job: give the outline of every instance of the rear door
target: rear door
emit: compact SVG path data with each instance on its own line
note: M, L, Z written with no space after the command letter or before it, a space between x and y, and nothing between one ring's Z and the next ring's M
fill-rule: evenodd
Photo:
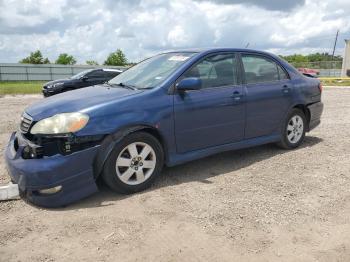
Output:
M246 101L247 115L245 135L246 139L267 135L278 132L287 111L290 107L292 103L292 84L286 71L278 62L271 58L260 54L254 54L242 53L241 58L246 91Z
M245 117L244 98L243 88L239 83L237 70L238 66L236 54L232 53L222 53L208 56L193 66L180 78L195 77L202 79L202 88L199 90L194 90L174 94L174 101L175 132L178 152L186 152L234 142L242 140L244 136Z

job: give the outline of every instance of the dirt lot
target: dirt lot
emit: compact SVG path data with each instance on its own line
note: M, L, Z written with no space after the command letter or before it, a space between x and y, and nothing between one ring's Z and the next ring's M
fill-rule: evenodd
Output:
M167 168L156 184L148 191L128 196L116 195L105 188L89 198L62 209L50 210L34 207L20 200L0 203L0 261L190 261L350 261L350 88L326 88L324 92L325 111L322 125L308 135L303 146L295 151L284 151L270 145L220 154L173 168ZM10 131L16 129L20 114L26 105L38 100L39 96L0 97L0 147L4 148L9 137ZM4 163L1 159L0 182L8 182Z

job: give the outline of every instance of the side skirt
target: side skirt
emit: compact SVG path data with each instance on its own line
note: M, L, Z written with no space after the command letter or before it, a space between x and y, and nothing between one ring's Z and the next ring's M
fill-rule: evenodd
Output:
M170 167L194 160L222 152L251 147L270 143L279 142L280 140L280 134L274 135L265 136L244 140L237 142L208 148L189 152L181 154L170 154L166 165Z

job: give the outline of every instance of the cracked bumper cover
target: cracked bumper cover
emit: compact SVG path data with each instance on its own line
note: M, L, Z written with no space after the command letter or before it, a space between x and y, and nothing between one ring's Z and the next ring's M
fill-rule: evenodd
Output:
M5 151L5 159L10 177L13 183L17 183L20 191L29 201L37 205L47 207L57 207L66 205L88 196L98 191L93 172L93 162L98 150L99 146L89 148L64 156L59 154L52 156L39 159L23 159L22 154L23 150L30 142L17 133L11 135L10 141ZM55 187L58 186L63 186L59 192L52 194L40 194L39 190ZM15 140L18 146L15 147Z

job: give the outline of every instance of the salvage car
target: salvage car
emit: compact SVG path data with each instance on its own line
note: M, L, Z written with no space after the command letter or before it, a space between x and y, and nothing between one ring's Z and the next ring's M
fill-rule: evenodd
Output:
M35 204L48 207L66 205L99 191L96 182L100 177L114 191L127 194L147 189L161 173L163 166L173 166L221 152L271 143L276 143L284 149L295 149L303 142L305 135L319 124L323 108L321 100L322 87L318 79L304 76L284 60L272 54L260 51L227 48L223 49L189 50L162 53L141 62L104 84L64 93L48 98L26 108L21 119L19 130L13 133L5 152L5 157L11 180L17 184L22 195Z
M119 69L88 69L90 70L85 70L67 79L60 79L48 82L43 85L42 92L45 97L51 96L60 93L94 85L101 84L113 78L123 71Z
M320 75L320 71L316 69L302 68L298 68L297 67L298 71L307 76L314 77L318 77Z

